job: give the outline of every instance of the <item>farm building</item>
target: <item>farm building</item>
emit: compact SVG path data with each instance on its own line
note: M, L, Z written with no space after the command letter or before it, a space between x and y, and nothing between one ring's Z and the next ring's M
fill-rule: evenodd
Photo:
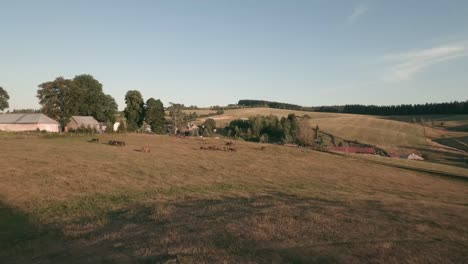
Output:
M407 159L412 160L424 160L424 158L414 153L410 153L412 154L408 155Z
M34 131L38 130L52 132L59 132L59 123L43 114L37 113L32 113L30 114L0 114L0 131L13 131L17 132L24 131Z
M343 152L348 153L367 154L376 154L376 149L371 147L348 147L344 146L346 147L329 147L328 150L333 151Z
M100 131L100 126L99 122L93 117L91 116L72 116L69 123L68 124L65 129L65 133L72 130L76 130L80 128L91 128Z

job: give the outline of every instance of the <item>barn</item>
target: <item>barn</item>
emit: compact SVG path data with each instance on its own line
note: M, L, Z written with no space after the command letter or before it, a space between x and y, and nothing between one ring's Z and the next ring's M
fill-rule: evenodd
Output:
M32 113L30 114L0 114L0 131L12 131L16 132L25 131L34 131L38 130L52 132L59 132L59 123L43 114L37 113Z
M80 128L89 128L97 130L95 131L100 131L100 125L98 121L92 116L71 116L70 121L67 126L66 125L65 132L66 132L79 129Z
M367 154L376 154L376 149L372 147L352 147L344 146L346 147L332 146L334 147L329 147L328 150L333 151L344 152L348 153Z

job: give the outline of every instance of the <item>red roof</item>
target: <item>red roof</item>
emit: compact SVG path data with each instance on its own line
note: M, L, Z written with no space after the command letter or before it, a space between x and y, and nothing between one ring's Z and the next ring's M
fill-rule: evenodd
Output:
M375 154L376 151L375 148L369 147L328 147L328 150L332 151L336 151L350 153L369 154Z

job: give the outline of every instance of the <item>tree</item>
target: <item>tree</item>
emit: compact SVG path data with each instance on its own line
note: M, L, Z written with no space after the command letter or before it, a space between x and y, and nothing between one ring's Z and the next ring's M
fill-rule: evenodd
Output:
M159 100L160 99L156 100L153 98L151 98L147 100L145 110L145 122L150 125L151 129L151 131L157 134L163 134L164 132L165 119L165 115L163 103Z
M82 90L79 89L74 81L61 77L57 77L54 81L42 83L38 86L37 95L43 113L57 120L61 124L62 129L69 123L71 116L76 115L79 111L79 109L83 95Z
M114 98L110 95L102 94L101 97L101 107L96 118L99 121L113 123L111 124L115 123L116 119L116 115L118 111L118 106Z
M10 98L6 90L4 90L1 86L0 89L0 111L4 111L2 110L9 108L9 104L8 101Z
M125 97L126 107L124 111L124 114L126 118L127 124L127 130L132 132L137 130L143 125L144 117L144 103L143 98L140 92L136 90L132 90L127 92Z
M100 122L115 122L115 115L117 111L117 105L114 99L111 95L106 95L103 91L102 84L98 81L91 75L87 74L81 74L83 75L78 75L72 80L76 83L77 87L82 90L83 96L80 103L79 112L80 115L88 116L92 116Z
M298 129L296 137L297 143L302 146L307 146L311 144L314 137L314 132L313 127L312 129L307 121L308 120L300 120L298 123Z
M174 103L170 102L171 106L168 109L171 123L174 127L174 133L176 134L180 127L185 127L187 124L187 115L181 110L185 107L181 104Z
M213 119L210 118L206 120L203 125L204 127L204 132L203 130L204 135L209 136L213 135L214 131L216 128L216 121Z

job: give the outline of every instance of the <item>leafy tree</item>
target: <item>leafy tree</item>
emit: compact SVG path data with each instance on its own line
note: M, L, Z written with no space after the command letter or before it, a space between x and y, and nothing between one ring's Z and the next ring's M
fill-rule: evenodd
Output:
M203 130L204 135L208 136L213 135L214 131L215 128L216 130L216 121L213 119L210 118L206 120L203 125L204 127L204 132Z
M79 88L74 81L60 77L52 81L43 83L38 86L37 95L43 113L57 120L63 129L69 122L71 116L78 114L81 103L81 99L83 98L83 92Z
M127 125L126 121L121 119L121 120L118 121L120 124L117 129L117 132L122 133L126 133L127 131Z
M298 129L297 133L296 140L299 145L306 146L310 145L312 143L315 134L313 128L311 128L307 121L308 120L302 120L298 122Z
M156 100L153 98L149 98L146 103L145 114L145 122L150 125L151 129L151 131L157 134L163 134L164 132L165 118L165 113L163 103L159 100L160 99Z
M80 114L87 116L93 116L96 118L97 113L100 111L100 100L103 93L102 84L97 81L93 76L86 74L78 75L72 80L77 83L76 84L83 92L83 96L79 110Z
M299 118L291 113L288 117L284 117L279 120L278 117L272 115L268 116L253 116L246 120L232 120L227 128L227 135L247 140L259 142L280 143L294 143L302 145L308 145L312 143L313 137L313 130L309 125L309 119Z
M137 130L143 125L144 117L144 103L143 98L140 92L136 90L132 90L127 92L125 97L126 107L124 111L124 114L126 118L127 124L127 130L132 132Z
M0 111L4 111L3 110L8 108L9 106L8 100L10 99L10 98L6 90L4 90L1 86L0 88Z
M114 127L113 129L114 122L106 122L106 127L105 132L108 133L114 133Z
M185 109L183 104L172 103L171 101L171 105L168 109L169 111L170 121L171 123L174 127L174 133L178 133L176 132L181 128L186 126L187 124L188 119L186 114L181 110Z
M15 109L11 112L14 113L41 113L40 109Z
M101 106L101 110L102 118L99 117L95 118L99 121L101 120L113 123L115 123L116 119L116 115L118 112L118 106L114 98L110 95L103 95L102 98Z
M73 80L79 88L82 90L83 96L80 103L79 112L80 115L89 116L93 116L97 120L101 122L115 122L115 115L117 111L117 105L113 97L109 95L106 95L103 91L102 84L97 81L92 75L86 74L77 75Z

